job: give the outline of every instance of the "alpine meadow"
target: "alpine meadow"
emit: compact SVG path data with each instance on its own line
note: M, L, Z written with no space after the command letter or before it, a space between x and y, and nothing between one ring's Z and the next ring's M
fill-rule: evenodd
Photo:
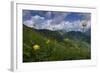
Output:
M22 23L23 29L23 55L22 53L23 58L23 62L37 62L54 61L59 61L76 60L84 60L91 59L91 13L73 12L54 11L32 10L23 10L22 12L23 14L22 19L23 25Z

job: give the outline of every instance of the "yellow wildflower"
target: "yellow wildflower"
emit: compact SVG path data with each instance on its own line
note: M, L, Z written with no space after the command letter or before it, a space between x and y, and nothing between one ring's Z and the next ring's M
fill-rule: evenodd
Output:
M40 49L40 46L38 44L34 44L36 45L33 45L33 49L36 50Z

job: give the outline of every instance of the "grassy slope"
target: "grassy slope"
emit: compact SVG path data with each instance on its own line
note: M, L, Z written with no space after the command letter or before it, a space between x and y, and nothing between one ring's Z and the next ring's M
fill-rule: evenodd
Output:
M45 35L25 26L23 26L23 62L31 62L46 61L51 61L66 60L70 60L85 59L90 59L90 46L87 42L78 40L76 41L72 40L68 38L67 37L62 40L64 41L57 41L57 39L55 38L45 37L48 36L47 34ZM40 49L36 50L34 50L32 46L36 44L38 44L40 47ZM45 43L48 41L49 39L49 43ZM49 34L49 31L48 32ZM53 33L54 35L54 32Z

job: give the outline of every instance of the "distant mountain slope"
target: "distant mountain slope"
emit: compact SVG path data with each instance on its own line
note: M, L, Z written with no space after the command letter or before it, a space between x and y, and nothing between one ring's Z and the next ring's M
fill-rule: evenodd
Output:
M84 33L77 31L71 31L67 32L59 31L52 31L45 29L40 29L36 30L38 29L32 29L35 31L45 36L51 38L59 40L57 41L62 41L63 39L67 37L68 38L75 40L79 40L84 41L90 43L91 43L90 38L91 40L91 37L85 33Z
M90 43L91 43L91 37L87 35L84 33L77 31L71 31L69 32L64 34L64 37L67 37L74 40L79 40L84 41Z
M42 35L51 39L55 39L59 41L62 41L63 40L63 36L57 31L51 31L46 29L42 29L41 31L41 29L37 30L38 29L33 29L33 31L35 31Z
M57 31L43 30L39 30L27 27L28 26L23 25L23 62L31 62L46 61L51 61L66 60L74 60L85 59L89 59L91 58L90 45L90 44L85 41L77 39L75 39L73 38L74 36L75 35L74 32L69 32L69 33L65 35L64 33L62 36L61 32ZM33 46L35 45L38 45L39 47L38 51L37 49L36 51ZM70 39L68 35L70 35L71 38ZM79 33L77 34L81 34L81 35L83 34ZM71 34L73 34L73 36L73 37L72 36ZM76 40L78 41L75 41Z

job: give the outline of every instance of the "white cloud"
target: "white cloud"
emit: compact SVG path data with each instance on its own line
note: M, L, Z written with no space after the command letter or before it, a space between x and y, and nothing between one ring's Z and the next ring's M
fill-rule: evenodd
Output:
M34 15L36 16L31 16L30 20L26 20L22 23L25 23L23 24L29 27L33 27L37 29L41 29L41 28L43 25L44 21L44 17L38 16L40 15Z
M30 20L28 20L24 21L24 24L29 27L33 27L37 29L43 29L56 30L60 30L73 31L83 31L82 23L83 25L84 21L87 25L84 29L85 29L85 31L89 29L91 25L89 24L91 24L90 21L91 20L79 20L71 22L63 20L64 16L64 14L63 14L60 16L56 17L52 19L45 19L45 18L38 15L33 16L32 15ZM59 24L58 22L59 19ZM58 21L57 19L58 17Z
M60 22L62 23L56 24L51 25L53 24L48 24L50 25L46 27L50 30L62 30L64 27L64 21Z
M45 20L43 19L45 18L38 15L34 15L36 16L32 16L33 21L35 19L36 20L40 20L38 19Z
M91 27L90 22L90 20L76 20L78 21L71 22L67 24L68 26L66 28L71 30L72 31L83 31L83 27L82 25L85 21L86 25L86 27L84 29L86 31ZM68 27L69 27L70 28L68 28Z
M26 20L25 22L24 20L24 25L28 26L29 27L33 27L34 22L31 20Z

